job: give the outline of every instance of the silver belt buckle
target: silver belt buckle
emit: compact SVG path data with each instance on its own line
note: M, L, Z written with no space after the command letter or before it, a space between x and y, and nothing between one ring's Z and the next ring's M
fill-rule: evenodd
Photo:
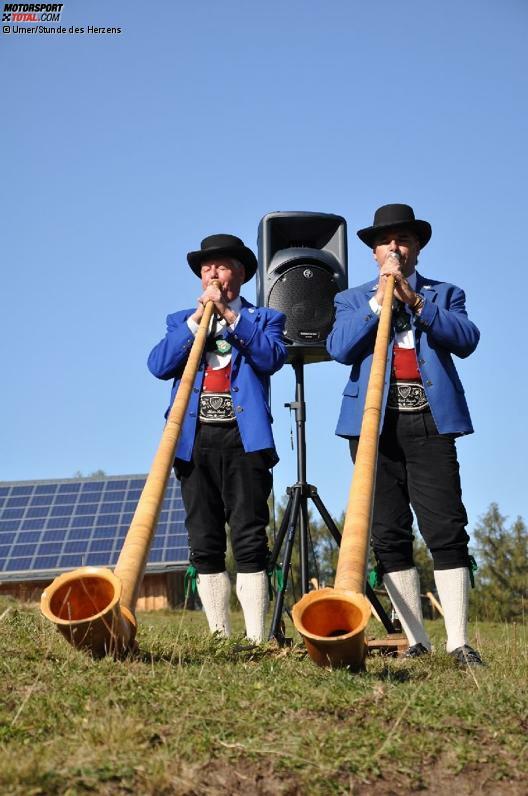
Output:
M429 406L423 385L419 383L407 382L394 382L390 384L387 402L387 408L393 410L404 412L422 412Z
M202 392L200 396L199 415L200 422L205 423L230 423L235 419L235 415L231 395L228 393Z

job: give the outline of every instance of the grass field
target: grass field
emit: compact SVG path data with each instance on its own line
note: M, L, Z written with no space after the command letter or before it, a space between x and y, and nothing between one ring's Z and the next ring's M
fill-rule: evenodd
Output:
M438 651L428 660L402 661L369 657L365 674L317 669L299 645L284 651L267 646L250 648L241 635L229 641L208 638L201 612L150 613L139 616L139 657L123 662L95 661L71 648L34 608L0 598L0 794L44 794L372 794L378 796L423 790L435 794L528 794L528 632L526 626L481 624L471 626L471 642L481 650L489 666L468 672L459 670L442 650L443 623L428 624ZM240 617L234 614L235 627L242 628ZM380 625L368 629L381 636Z

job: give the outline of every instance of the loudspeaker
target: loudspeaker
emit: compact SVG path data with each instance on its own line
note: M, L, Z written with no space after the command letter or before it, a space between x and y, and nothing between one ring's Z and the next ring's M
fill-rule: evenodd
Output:
M329 359L325 346L326 339L332 327L334 318L334 297L340 291L348 288L346 220L341 216L310 212L276 211L263 216L259 226L258 239L257 304L281 311L286 315L285 340L289 350L289 361L317 362Z

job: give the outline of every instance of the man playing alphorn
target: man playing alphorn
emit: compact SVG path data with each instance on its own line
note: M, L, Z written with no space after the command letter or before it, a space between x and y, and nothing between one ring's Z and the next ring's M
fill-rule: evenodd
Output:
M373 225L357 232L360 239L372 249L379 271L377 280L343 292L336 297L336 320L326 344L332 358L353 368L345 389L336 434L349 439L351 454L355 458L376 332L388 275L395 276L393 322L382 411L382 428L379 443L372 529L372 542L378 570L411 645L406 655L413 658L429 653L432 646L423 624L418 573L413 563L412 506L421 532L433 558L435 581L443 608L447 637L447 650L460 665L481 665L479 653L469 646L467 634L468 592L472 561L468 553L467 516L462 500L455 437L474 432L464 394L451 354L464 358L471 354L478 344L479 331L466 315L464 291L454 285L424 277L415 270L419 253L428 243L432 233L429 222L416 220L411 206L391 203L376 210Z
M226 539L225 524L229 524L237 574L236 590L244 615L247 637L258 642L263 641L265 615L268 605L268 585L266 568L269 552L265 529L269 518L267 501L272 487L271 469L278 460L272 435L269 402L269 377L283 365L287 351L282 338L285 316L274 310L254 306L240 296L240 287L255 274L257 263L254 253L233 235L219 234L204 238L199 251L190 252L187 257L191 269L201 279L202 291L196 307L168 315L166 336L153 349L148 360L149 370L159 379L173 379L171 405L206 304L213 300L215 309L203 359L197 371L176 454L175 473L180 480L190 547L190 560L198 572L197 587L211 631L230 635L229 613L230 580L225 567Z

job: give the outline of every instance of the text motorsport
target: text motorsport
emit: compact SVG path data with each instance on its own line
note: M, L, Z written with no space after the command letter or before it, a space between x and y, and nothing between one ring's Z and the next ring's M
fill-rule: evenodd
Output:
M45 21L56 22L60 21L61 15L64 5L63 3L52 3L22 4L4 3L2 22L36 22Z
M62 26L49 27L34 23L47 22L60 22L65 3L4 3L2 18L3 25L2 32L6 34L49 34L62 35L66 34L81 35L85 34L92 35L118 35L122 33L122 28L117 26L105 27L91 25L85 26L72 25L68 27ZM31 23L28 25L20 25L11 23Z

